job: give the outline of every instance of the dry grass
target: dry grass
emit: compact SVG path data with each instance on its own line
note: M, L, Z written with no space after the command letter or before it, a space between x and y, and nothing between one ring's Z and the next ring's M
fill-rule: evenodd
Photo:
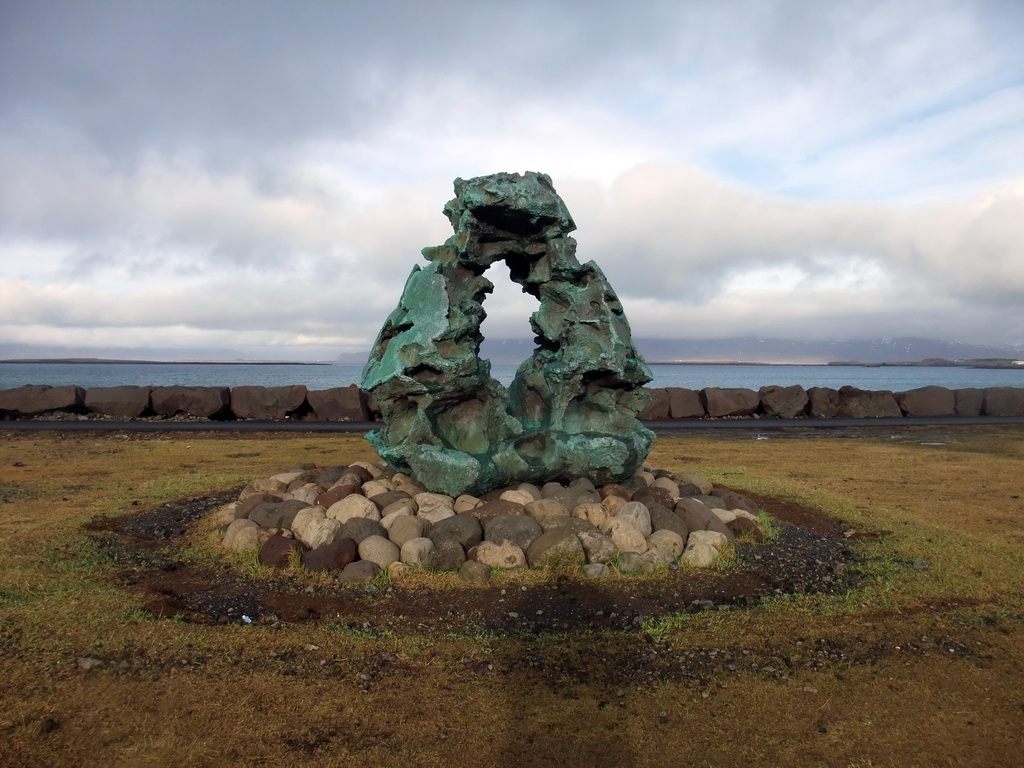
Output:
M750 439L700 436L656 440L652 460L658 466L699 471L734 487L813 503L859 530L893 532L864 546L876 578L864 588L842 598L801 597L753 611L665 618L656 629L677 654L724 650L793 662L786 678L749 671L718 672L710 677L630 677L653 647L636 634L575 634L523 639L484 635L367 633L340 622L280 627L213 627L150 618L139 610L138 596L112 585L110 565L79 532L79 524L97 516L122 514L179 497L223 489L309 461L325 466L373 456L360 436L253 435L0 435L0 672L5 686L0 702L0 765L63 766L277 765L330 766L353 760L369 765L801 765L816 766L1019 765L1024 697L1019 681L1024 657L1024 506L1020 498L1024 464L1024 429L901 430L898 440L875 430L844 437ZM800 663L822 642L845 653L815 667ZM83 672L75 660L93 655L109 663Z

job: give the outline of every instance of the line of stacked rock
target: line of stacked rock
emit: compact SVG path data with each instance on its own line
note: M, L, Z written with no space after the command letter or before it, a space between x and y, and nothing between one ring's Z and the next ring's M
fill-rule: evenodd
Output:
M416 480L381 463L359 462L349 466L318 469L309 463L252 483L243 490L238 500L213 513L223 532L223 547L236 551L258 549L261 563L282 568L300 559L307 570L337 572L339 582L366 581L385 569L395 579L421 568L437 571L457 571L466 580L481 583L489 579L492 569L509 570L578 565L591 579L609 575L613 567L623 574L649 574L682 564L703 568L714 565L726 544L739 533L759 540L763 535L754 505L739 493L717 488L704 477L652 468L647 462L628 481L596 487L583 477L570 483L518 484L477 495L450 496L426 491Z

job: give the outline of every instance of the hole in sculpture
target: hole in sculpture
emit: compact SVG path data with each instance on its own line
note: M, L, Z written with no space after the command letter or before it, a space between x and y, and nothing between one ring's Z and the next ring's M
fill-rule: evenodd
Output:
M511 280L509 267L501 260L492 265L484 275L496 286L486 299L484 306L486 314L480 328L483 339L480 356L492 363L492 376L507 388L513 379L516 368L533 353L533 333L528 319L537 308L538 300L524 292L521 286Z

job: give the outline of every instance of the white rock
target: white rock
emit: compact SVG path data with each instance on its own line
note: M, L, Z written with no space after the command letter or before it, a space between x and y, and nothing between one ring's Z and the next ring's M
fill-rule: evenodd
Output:
M311 549L334 542L342 537L342 524L334 519L323 518L308 525L303 536L295 535L298 539Z
M712 512L722 523L727 524L736 519L737 516L731 511L723 509L712 508Z
M323 507L315 506L310 506L297 512L290 527L297 539L303 540L311 526L318 525L320 521L327 519L326 512Z
M535 500L529 493L518 490L507 490L500 494L500 499L525 506Z
M360 558L374 563L383 568L388 568L391 564L400 560L400 551L397 545L382 536L374 535L366 538L359 544L358 551Z
M371 499L375 496L395 490L395 484L390 480L385 478L381 478L365 482L362 486L362 494Z
M256 523L246 518L235 520L227 527L223 541L223 547L235 551L243 551L260 545L259 535L262 528Z
M655 568L664 568L676 561L676 557L668 550L659 546L655 546L650 548L640 556L646 561L651 563Z
M411 508L403 506L394 511L382 516L380 523L386 530L390 531L392 526L396 519L403 516L412 517L413 515ZM389 506L385 511L391 507Z
M679 484L670 478L666 477L661 477L655 479L651 486L653 488L660 488L666 490L674 502L680 497Z
M619 551L624 552L643 553L649 548L645 537L636 527L633 522L629 519L616 516L608 520L602 532L609 536Z
M592 563L583 566L583 571L586 577L590 579L594 579L606 577L610 575L610 570L607 565L600 563Z
M427 492L415 494L414 498L418 506L418 513L422 515L429 513L438 508L442 508L454 512L454 498L446 495Z
M663 529L655 531L647 538L649 547L654 548L660 548L669 552L673 558L678 558L683 552L685 547L685 543L680 535L674 531Z
M460 514L471 511L483 504L482 500L474 496L464 494L455 499L453 507L455 513Z
M603 527L610 515L606 507L599 503L584 503L576 506L572 511L572 516L587 521L599 529Z
M357 494L350 494L334 504L327 511L326 516L343 523L350 519L358 517L379 521L381 516L375 504L364 496Z
M440 521L454 516L456 514L453 509L439 505L431 509L424 511L422 508L417 512L416 517L431 525L435 524Z
M749 511L742 509L734 509L730 511L738 518L745 518L753 522L758 523L759 521L758 516L749 512Z
M642 502L628 502L617 512L616 517L630 520L641 534L646 537L652 533L652 525L649 510Z
M723 548L728 542L728 537L721 533L714 531L704 530L690 531L686 544L686 550L692 546L705 545L709 546L716 550Z
M493 568L508 570L526 568L526 556L522 549L511 541L504 540L498 543L485 541L475 547L475 560Z
M608 516L614 516L624 505L628 503L626 500L618 496L610 495L604 498L601 503L608 511Z
M403 544L400 551L400 558L402 563L412 566L425 566L427 559L434 548L434 542L428 538L421 537L412 539Z
M525 512L531 517L539 522L551 517L569 517L569 511L561 502L545 498L532 501L525 506Z
M716 549L706 544L701 543L691 547L689 544L680 559L682 563L701 568L708 567L714 564L718 557L718 553Z
M297 489L289 494L291 498L307 503L312 505L320 494L320 491L304 486Z

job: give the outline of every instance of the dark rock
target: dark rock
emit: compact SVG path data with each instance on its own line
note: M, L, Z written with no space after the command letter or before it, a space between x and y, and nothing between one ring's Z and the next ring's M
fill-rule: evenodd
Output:
M342 538L330 543L304 552L302 556L302 563L306 569L312 571L335 570L343 569L358 558L357 542L349 538Z
M14 389L0 390L0 412L6 412L16 416L34 416L50 412L85 413L86 409L84 405L85 390L80 387L72 385L60 386L36 385L26 385Z
M353 384L346 387L338 387L325 390L311 390L306 393L306 399L312 411L310 418L329 421L371 421L371 416L366 396L357 385Z
M225 419L231 417L229 388L223 387L188 387L172 386L154 388L151 393L151 404L155 414L169 418L182 414L198 418L213 419Z
M525 510L524 505L515 502L499 499L488 501L481 505L469 511L468 514L472 514L482 525L486 527L490 521L496 518L510 515L515 516L520 516L525 514Z
M546 532L554 528L562 527L571 529L577 535L584 532L598 530L593 524L586 520L575 517L550 517L540 521L541 528Z
M684 388L667 388L669 399L669 418L676 419L703 418L706 412L698 391Z
M264 503L280 503L282 499L270 493L264 492L260 493L256 493L239 502L235 510L235 519L247 518L252 510Z
M545 532L531 543L525 551L529 565L533 568L579 564L585 563L586 557L583 547L573 530L568 527L557 527Z
M150 387L132 386L115 386L89 389L85 393L84 404L87 409L92 412L115 417L126 418L135 418L141 416L150 409Z
M358 544L370 536L379 536L387 538L389 534L379 522L365 518L357 518L349 518L342 526L342 536L353 539Z
M609 496L616 496L628 502L632 499L633 491L620 484L607 484L598 489L599 496L602 501Z
M670 400L668 391L664 388L647 388L647 392L651 395L651 403L643 410L638 414L637 418L641 420L667 420L670 416Z
M327 489L331 488L349 468L348 466L334 466L323 469L316 479L317 484Z
M727 509L726 503L718 496L711 494L699 494L701 495L694 496L693 499L702 503L708 508Z
M338 581L345 583L361 583L371 581L381 569L377 564L367 560L357 560L345 566L338 576Z
M670 508L675 504L675 500L667 489L654 486L639 489L633 493L631 501L643 504L649 508L654 505L659 505Z
M680 499L675 508L675 512L683 521L689 531L709 530L721 533L732 539L734 534L709 508L694 499Z
M510 541L518 546L525 552L533 542L542 535L543 530L540 524L533 518L525 515L507 515L493 518L484 525L485 539L496 543L505 540Z
M770 386L762 387L759 391L762 412L767 416L781 418L790 419L802 416L806 413L809 401L809 397L806 391L798 385L790 386Z
M435 543L435 547L443 541L450 540L458 542L464 549L468 549L483 541L483 528L475 516L468 514L457 514L439 521L431 526L427 536Z
M755 515L758 515L758 507L747 497L737 492L727 489L717 488L712 491L712 495L721 499L725 509L731 510L736 509L741 509Z
M840 401L838 391L830 388L820 387L813 387L807 390L808 398L808 415L814 418L834 418L838 413Z
M264 528L272 529L277 528L290 528L298 511L310 506L304 502L296 500L285 500L277 502L264 502L251 509L247 518Z
M522 481L537 482L586 476L597 485L630 477L647 456L654 435L635 418L651 401L643 386L653 377L634 345L620 301L595 263L580 263L575 257L574 222L546 175L529 172L523 175L502 173L455 182L456 197L444 207L456 233L443 244L423 251L428 264L410 274L398 306L385 322L366 365L362 384L381 410L384 428L367 436L380 457L396 469L414 476L428 489L455 497L463 494L480 495L492 489ZM511 278L541 302L530 321L538 343L532 356L521 365L509 390L490 376L490 363L479 358L483 300L492 286L482 273L498 260L509 265Z
M304 385L296 385L269 387L247 385L230 388L230 407L235 416L240 419L255 420L270 420L279 421L299 412L305 404L307 390Z
M981 415L983 405L984 393L982 389L978 388L963 388L954 390L955 413L957 416L970 417L975 417Z
M490 566L478 561L468 560L462 564L459 570L459 576L464 580L472 583L481 584L485 584L490 580L491 570Z
M701 400L708 415L715 418L748 416L756 413L760 405L760 398L757 392L743 388L726 388L710 387L701 390Z
M885 418L902 417L902 412L896 403L893 393L887 390L877 391L866 391L850 386L844 386L839 389L839 406L836 416L843 418Z
M408 541L417 538L425 537L431 526L427 520L410 515L402 515L394 520L388 533L388 538L401 548Z
M736 517L725 525L737 536L745 535L758 542L762 542L764 538L763 533L758 525L753 521L745 517Z
M260 551L259 560L264 565L278 567L285 567L289 565L292 557L292 553L296 551L301 554L305 548L301 542L295 539L286 538L278 534L274 534L267 539Z
M937 386L927 386L899 393L895 397L898 405L903 414L912 417L939 417L955 415L955 396L952 390Z
M434 571L445 571L458 570L466 560L465 550L458 542L450 539L445 539L435 544L434 548L427 557L426 564L427 568Z
M649 507L652 529L655 530L668 530L677 533L682 539L685 542L689 532L689 528L681 517L666 507L659 505L654 505Z
M983 405L982 409L983 415L989 416L1010 417L1024 415L1024 388L1010 387L992 387L983 390Z
M318 496L313 503L317 506L328 508L339 501L354 493L359 493L360 486L352 484L334 486Z
M413 501L412 497L408 492L400 490L395 490L377 494L368 498L381 510L396 502L403 501Z

